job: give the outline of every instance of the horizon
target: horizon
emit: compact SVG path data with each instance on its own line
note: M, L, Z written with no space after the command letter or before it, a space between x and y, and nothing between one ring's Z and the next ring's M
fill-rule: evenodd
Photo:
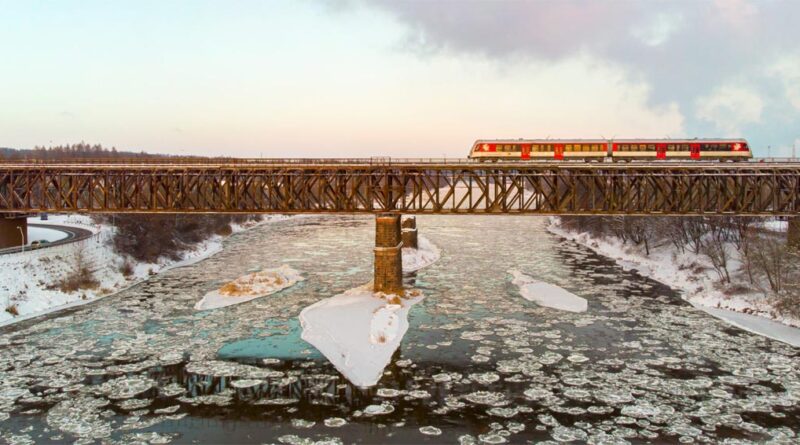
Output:
M758 2L743 0L654 3L601 1L484 3L422 2L305 1L264 3L244 0L235 2L131 2L33 3L3 2L4 18L0 19L0 48L13 69L2 70L0 98L6 106L0 113L0 146L22 149L85 142L129 151L181 155L248 157L465 157L475 140L501 138L745 138L757 156L790 156L800 137L800 32L790 22L800 4L788 1Z

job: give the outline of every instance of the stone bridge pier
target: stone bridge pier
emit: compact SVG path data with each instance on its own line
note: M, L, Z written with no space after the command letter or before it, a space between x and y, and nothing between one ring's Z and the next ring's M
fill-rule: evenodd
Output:
M401 216L396 214L379 214L376 218L376 233L374 253L374 291L388 293L403 294L402 271L402 251Z
M787 238L787 244L791 247L800 250L800 217L788 217Z
M28 243L28 234L27 215L9 214L0 214L0 249L12 247L17 247Z

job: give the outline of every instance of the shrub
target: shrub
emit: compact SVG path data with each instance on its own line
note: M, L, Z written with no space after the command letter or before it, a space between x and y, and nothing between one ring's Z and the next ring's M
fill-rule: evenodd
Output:
M134 272L133 264L127 259L125 259L119 270L122 275L127 278L128 277L132 276Z
M18 308L16 304L9 304L5 309L5 311L15 317L19 315Z
M83 249L76 252L74 259L75 263L72 272L57 283L57 288L63 292L68 293L74 292L83 289L95 289L99 287L99 283L96 279L86 263Z

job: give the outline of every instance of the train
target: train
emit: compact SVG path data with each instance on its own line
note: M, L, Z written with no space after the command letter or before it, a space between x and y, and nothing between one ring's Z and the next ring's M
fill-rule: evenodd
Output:
M476 140L468 157L475 160L496 162L501 161L566 160L603 161L607 160L628 162L640 160L698 160L741 161L751 159L752 155L749 145L745 139L614 139L610 140L600 139L530 139L498 140Z

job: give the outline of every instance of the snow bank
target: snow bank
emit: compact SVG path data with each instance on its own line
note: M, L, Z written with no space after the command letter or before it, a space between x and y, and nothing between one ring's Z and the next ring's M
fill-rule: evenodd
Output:
M179 261L163 258L154 263L135 263L132 276L125 277L120 270L126 259L116 253L109 242L113 235L114 226L95 223L90 216L74 214L64 215L50 214L46 223L83 228L92 231L95 235L84 240L46 248L0 256L0 327L62 309L89 303L103 297L112 295L139 283L160 272L196 263L222 250L222 237L215 236L195 245L192 249L183 252ZM91 270L99 285L96 289L85 289L69 293L59 290L57 284L75 270L78 256L82 257L85 266ZM235 233L263 224L288 218L282 215L268 216L262 221L232 226ZM43 223L38 217L32 217L27 220L31 223Z
M352 384L361 387L369 387L378 383L385 367L398 347L408 328L407 316L411 307L423 299L420 293L412 294L407 298L373 292L368 284L318 302L302 310L299 317L303 330L301 338L316 347Z
M219 289L208 293L195 305L195 309L200 310L214 309L242 303L261 297L275 293L292 286L303 279L299 272L286 264L278 268L264 270L242 276L226 284Z
M509 270L508 272L513 278L512 283L518 287L520 293L526 300L534 302L542 306L572 312L585 312L587 309L587 300L577 296L557 286L537 280L516 270Z
M441 254L440 250L426 238L422 236L418 236L418 248L402 248L402 254L403 272L412 272L417 271L434 263L440 258Z
M730 311L753 313L762 318L768 318L789 326L800 326L800 320L779 316L764 296L756 292L732 295L727 295L718 286L719 279L707 258L687 251L682 253L676 251L668 244L652 247L648 257L645 253L612 238L595 238L586 233L575 233L560 227L558 218L551 218L551 224L547 227L550 232L580 244L602 255L613 259L626 270L635 270L645 276L682 291L682 297L696 307L700 307L710 314L731 322L733 317L720 317ZM730 271L736 270L741 263L737 258L731 258ZM776 335L775 339L791 343L791 341ZM718 309L727 311L714 311L706 309Z

